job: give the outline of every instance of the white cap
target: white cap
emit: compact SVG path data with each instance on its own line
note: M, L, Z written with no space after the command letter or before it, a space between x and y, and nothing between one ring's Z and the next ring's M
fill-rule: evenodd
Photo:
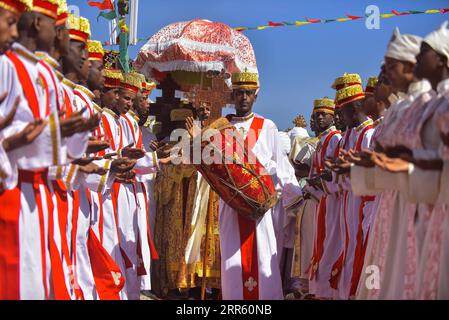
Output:
M422 41L422 38L418 36L407 34L402 35L397 27L396 27L385 54L385 57L408 62L416 63L416 56L419 54Z
M438 29L432 32L425 37L423 41L433 48L435 51L444 56L447 57L447 64L449 68L449 36L448 21L445 21Z

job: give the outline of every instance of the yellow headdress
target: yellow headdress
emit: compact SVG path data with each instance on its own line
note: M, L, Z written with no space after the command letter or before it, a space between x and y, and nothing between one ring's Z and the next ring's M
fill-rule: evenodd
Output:
M313 113L322 112L334 115L335 113L335 104L334 100L327 98L329 97L323 97L325 98L315 100L314 102L314 106Z
M121 88L130 90L136 93L142 88L142 75L139 74L134 72L130 72L132 73L124 73L123 75L123 79L120 84Z
M59 4L58 5L57 17L56 24L57 26L65 24L68 18L68 8L67 1L65 0L58 0Z
M32 11L40 13L45 15L56 20L58 16L59 0L33 0L33 4L31 10Z
M368 80L365 90L365 95L372 95L374 94L374 90L378 82L378 78L376 77L370 77Z
M104 51L103 46L101 42L96 40L88 40L87 45L89 57L89 60L103 62L104 55Z
M342 88L354 85L362 85L362 80L359 74L352 74L344 73L344 75L340 77L337 78L334 82L332 86L333 89L338 90L342 89Z
M23 12L28 11L30 10L33 4L33 0L0 0L0 7L13 13L17 15L21 15Z
M365 98L365 94L362 86L357 84L358 85L354 85L347 87L345 87L337 91L336 98L336 104L338 108L342 108L345 105Z
M245 70L245 71L232 74L232 85L233 89L258 89L259 87L259 77L258 73L252 73Z
M88 39L90 39L91 34L90 23L88 19L70 14L69 13L68 21L69 25L69 29L70 39L86 43L87 46L87 43Z

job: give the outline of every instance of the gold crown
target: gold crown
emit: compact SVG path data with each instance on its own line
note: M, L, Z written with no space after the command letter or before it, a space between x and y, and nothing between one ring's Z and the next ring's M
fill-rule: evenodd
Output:
M342 76L337 78L334 82L332 86L333 89L338 90L348 86L355 85L357 84L362 85L362 80L359 74L352 74L344 73L344 75Z
M362 86L360 85L351 85L353 86L345 87L337 91L336 95L337 107L339 107L340 108L349 103L357 101L365 98L365 94Z
M81 41L87 43L87 41L90 37L91 36L91 32L90 23L88 19L70 14L69 15L68 20L68 24L70 31L70 37L72 40L76 40Z
M179 108L177 109L173 109L170 114L170 120L173 121L184 121L188 118L186 117L193 117L193 113L191 109L183 108Z
M124 80L123 75L121 71L116 69L104 69L104 76L107 78L113 79L117 79L121 81L123 81Z
M4 9L12 12L17 15L18 15L25 11L29 11L32 8L33 4L33 0L0 0L0 7Z
M365 94L373 94L374 92L374 90L378 82L378 78L376 77L370 77L367 82L367 84L365 90Z
M237 88L242 88L255 89L259 88L259 77L258 73L252 73L245 70L245 71L232 74L232 84L234 89Z
M299 115L293 120L293 125L294 123L295 127L307 128L307 123L304 117L305 116Z
M87 45L87 47L89 55L89 60L94 60L98 61L103 62L104 52L103 46L101 42L96 40L88 40Z
M136 92L142 89L142 75L139 74L134 72L130 72L132 73L123 73L123 79L121 82L121 87L123 88L132 90Z
M68 13L68 8L67 1L65 0L58 0L58 15L60 15L64 13Z
M323 112L333 114L335 113L335 101L327 97L323 97L325 98L315 100L314 103L314 107L313 112Z
M59 6L59 0L33 0L33 4L31 10L31 11L40 13L50 17L56 20L58 15L57 14Z

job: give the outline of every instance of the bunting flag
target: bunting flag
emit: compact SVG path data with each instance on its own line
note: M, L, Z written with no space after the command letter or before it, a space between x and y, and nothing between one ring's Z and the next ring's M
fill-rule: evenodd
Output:
M97 19L98 22L99 20L99 18L102 17L107 20L109 21L113 20L117 18L117 14L116 11L108 11L110 12L101 11L98 16Z
M262 30L279 27L294 26L298 27L309 24L323 23L340 22L353 21L360 20L364 18L370 17L371 15L358 16L354 15L346 14L346 17L339 18L333 19L312 19L306 18L305 21L285 22L277 22L269 21L266 25L254 27L237 27L233 29L239 31ZM401 12L393 9L390 13L379 14L379 18L385 19L386 18L405 16L411 15L422 14L444 14L449 12L449 8L442 9L430 9L422 11L413 10L409 10Z
M88 0L88 5L92 7L96 7L100 10L102 11L106 10L110 10L110 11L114 10L114 6L111 0L104 0L103 2L89 1Z

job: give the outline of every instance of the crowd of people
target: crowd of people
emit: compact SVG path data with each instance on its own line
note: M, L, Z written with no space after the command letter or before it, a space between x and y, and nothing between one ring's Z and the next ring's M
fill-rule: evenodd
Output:
M359 74L345 74L334 80L335 99L325 97L314 101L310 127L315 136L310 137L304 117L298 115L293 129L281 133L274 122L252 111L260 89L258 75L245 71L232 74L232 97L236 113L225 118L241 136L275 186L276 199L257 220L244 217L237 206L224 201L218 189L208 183L193 163L174 161L183 156L170 140L171 132L161 128L185 128L189 141L194 141L200 131L210 125L210 108L206 105L195 111L187 100L171 110L169 123L158 123L151 113L150 94L156 85L137 71L123 72L115 61L113 52L104 49L100 41L92 40L89 20L68 13L66 0L0 0L0 299L75 300L139 300L143 294L153 299L221 299L230 300L311 299L449 299L448 149L449 145L449 30L446 23L424 38L395 31L387 48L379 76L368 79L365 88ZM249 183L257 190L261 179Z

